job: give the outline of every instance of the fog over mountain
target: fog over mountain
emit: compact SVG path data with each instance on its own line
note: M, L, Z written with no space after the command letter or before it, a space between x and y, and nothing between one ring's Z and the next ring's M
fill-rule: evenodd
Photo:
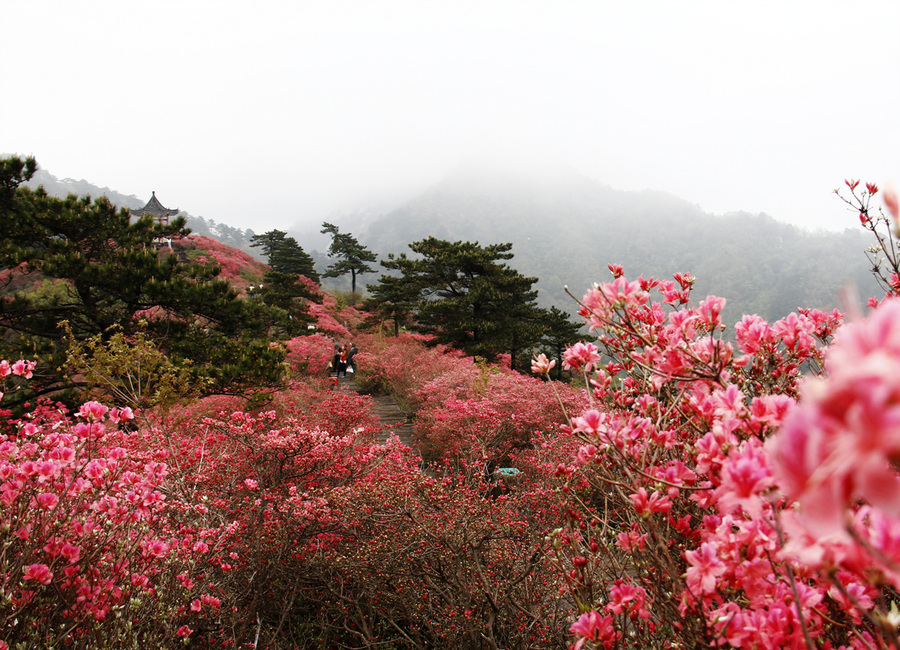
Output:
M564 292L567 285L578 298L594 283L610 279L608 264L623 264L628 278L647 277L670 278L675 272L689 272L697 278L694 296L698 300L715 293L728 299L724 321L732 325L743 313L757 313L773 321L800 307L834 308L842 289L851 285L862 299L879 293L863 253L869 243L862 229L812 232L779 222L767 215L739 212L715 217L683 199L660 191L619 191L563 167L507 170L480 166L461 167L436 184L414 195L384 194L320 217L353 234L381 257L409 252L408 244L429 236L452 241L476 241L483 245L512 242L514 257L508 264L523 274L538 277L539 302L575 312L578 304ZM52 194L103 194L119 207L141 208L149 197L128 196L84 180L60 179L41 169L29 185L41 184ZM191 216L185 209L190 229L259 256L259 249L248 246L254 230L242 230L209 218ZM322 270L330 263L324 253L329 239L316 230L289 230ZM380 272L362 276L362 285L375 283ZM262 216L257 234L270 230ZM341 278L325 285L344 290Z
M741 212L715 217L687 201L659 191L623 192L566 170L537 174L511 174L468 169L458 172L365 227L360 233L360 240L381 255L409 252L405 243L432 236L442 239L477 241L482 244L512 242L515 256L509 264L524 274L539 277L540 302L574 310L575 302L564 293L565 285L579 298L594 283L611 279L607 264L623 264L628 278L647 277L670 278L675 272L689 272L697 278L694 296L700 300L710 293L727 297L726 322L733 324L743 313L755 313L776 320L799 307L835 308L840 290L852 285L863 298L879 293L863 253L869 243L862 229L848 229L843 232L810 232L777 221L767 215Z

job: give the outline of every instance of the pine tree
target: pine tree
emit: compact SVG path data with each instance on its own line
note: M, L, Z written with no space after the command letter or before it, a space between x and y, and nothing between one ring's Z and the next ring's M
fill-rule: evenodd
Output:
M315 319L309 314L307 306L309 302L321 302L322 296L296 275L269 270L264 276L261 286L253 291L253 297L262 301L266 305L284 313L278 322L278 328L288 337L302 334Z
M510 243L481 246L476 242L449 242L431 237L411 244L409 249L419 257L412 259L403 254L398 257L390 256L382 265L401 274L400 284L415 297L415 318L419 330L434 335L438 342L454 345L469 354L491 358L502 352L509 352L513 368L520 352L534 346L543 334L542 312L536 305L537 292L532 288L538 279L522 275L502 262L513 257Z
M90 197L52 198L41 188L34 190L17 186L33 173L34 161L0 160L0 298L0 357L5 358L39 358L41 365L32 385L36 394L52 392L74 385L61 371L66 347L61 340L60 323L66 321L76 341L107 334L115 327L127 337L141 330L177 364L189 364L211 380L211 390L218 392L243 392L255 385L276 385L281 379L283 354L269 345L268 333L284 315L260 302L243 300L227 282L217 278L217 266L181 262L174 254L158 251L155 243L164 238L177 238L188 234L183 217L163 226L148 216L133 222L127 210L118 210L103 197L93 202Z
M389 319L393 324L394 336L398 336L401 325L408 323L413 313L419 297L418 290L409 283L405 278L385 274L380 277L378 283L374 285L367 285L369 297L362 305L362 309L371 315L363 322L370 326L379 325Z
M328 278L336 278L347 274L351 274L351 292L356 293L356 276L376 271L369 264L377 261L376 255L360 244L355 237L346 233L341 233L335 225L325 222L321 232L332 236L332 241L328 253L329 257L336 258L336 262L330 266L322 276Z
M261 247L269 265L275 272L290 275L303 275L317 282L319 281L319 274L315 271L313 258L303 250L294 237L288 237L286 232L274 229L260 235L254 235L250 238L252 247Z

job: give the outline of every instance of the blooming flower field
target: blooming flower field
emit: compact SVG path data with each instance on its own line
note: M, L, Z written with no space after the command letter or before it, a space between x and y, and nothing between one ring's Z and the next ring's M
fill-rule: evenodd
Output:
M621 268L611 264L612 280L586 290L579 309L595 340L570 346L562 360L574 384L548 381L553 362L540 355L526 377L405 336L395 338L356 333L361 388L390 392L415 421L416 449L405 448L396 438L379 445L368 397L333 389L324 375L332 340L321 334L288 342L293 384L261 409L247 412L236 398L209 398L147 413L90 400L72 413L52 402L34 403L23 417L0 415L0 649L25 647L512 648L897 648L900 619L900 317L895 194L885 192L886 217L868 204L879 188L848 180L849 202L879 243L886 297L870 300L868 314L800 310L772 324L748 314L730 329L721 319L723 297L693 298L691 276L628 279ZM0 361L2 390L15 391L36 370L32 360ZM348 317L320 311L321 331L346 337Z

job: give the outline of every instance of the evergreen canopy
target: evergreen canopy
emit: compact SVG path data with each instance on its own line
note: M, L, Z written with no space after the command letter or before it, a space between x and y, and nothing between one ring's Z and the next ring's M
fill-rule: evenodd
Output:
M163 225L146 216L133 222L127 210L117 210L104 196L96 200L70 195L65 199L52 198L40 187L36 190L18 186L34 175L35 160L0 159L0 357L39 359L41 364L32 386L36 394L57 391L74 384L61 373L65 351L59 324L66 321L75 340L104 335L114 327L128 336L142 331L177 364L187 364L204 377L212 392L241 392L252 386L275 385L281 380L283 352L269 345L269 333L289 324L288 314L258 301L243 300L226 281L217 278L218 266L183 262L167 248L158 250L157 241L187 236L184 217Z
M331 234L332 242L328 251L329 256L338 260L324 272L323 277L334 278L349 274L351 275L351 291L356 293L356 277L365 273L372 273L376 270L368 265L377 261L376 255L360 244L356 238L347 233L341 233L335 225L325 222L321 231L324 234Z
M509 243L481 246L476 242L450 242L430 237L408 245L417 258L390 255L382 264L385 268L400 272L400 281L391 276L383 276L379 284L369 288L374 296L383 295L392 301L392 308L400 312L412 305L418 330L434 335L437 342L451 344L470 354L491 358L500 353L509 353L514 368L519 353L532 347L540 340L545 328L544 321L547 313L536 305L537 291L532 288L538 279L521 275L503 262L514 257Z
M274 229L260 235L251 236L251 246L261 248L272 270L279 273L289 275L303 275L317 282L320 277L315 270L313 258L303 250L294 237L289 237L286 232Z

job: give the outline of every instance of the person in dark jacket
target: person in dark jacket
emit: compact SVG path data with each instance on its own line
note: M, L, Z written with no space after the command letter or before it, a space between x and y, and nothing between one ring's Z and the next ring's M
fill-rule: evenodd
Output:
M357 347L351 343L351 347L348 352L347 357L347 362L348 366L351 370L351 372L355 374L357 370L355 360L354 358L358 351Z
M334 376L337 377L338 375L338 369L340 360L341 346L339 343L334 343L334 353L331 364L331 368L334 372Z

